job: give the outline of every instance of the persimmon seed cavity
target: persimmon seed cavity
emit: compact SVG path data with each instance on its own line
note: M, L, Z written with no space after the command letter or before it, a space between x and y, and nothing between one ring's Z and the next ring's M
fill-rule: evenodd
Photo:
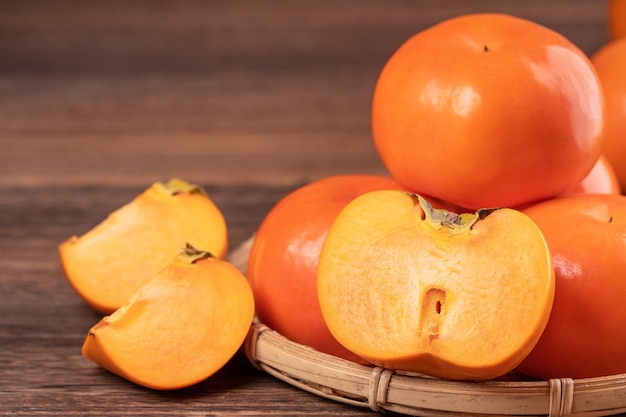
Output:
M429 288L424 294L422 302L422 310L420 330L420 334L427 335L431 341L438 336L440 325L443 319L442 312L446 297L446 292L439 288Z

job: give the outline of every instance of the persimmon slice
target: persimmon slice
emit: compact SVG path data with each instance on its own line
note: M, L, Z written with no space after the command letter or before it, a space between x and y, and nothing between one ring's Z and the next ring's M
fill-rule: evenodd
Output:
M132 201L113 212L106 219L82 236L72 236L59 246L60 259L67 278L79 295L94 309L105 314L109 314L127 302L133 293L168 264L187 243L200 248L204 248L219 258L225 257L228 244L226 222L219 208L200 187L178 179L173 179L166 183L156 182Z
M186 387L206 379L224 366L238 350L246 337L254 316L254 301L251 288L242 273L230 263L217 259L208 253L189 247L179 255L164 269L136 292L127 304L104 318L90 329L82 348L83 355L107 370L137 384L159 390L168 390Z
M534 347L547 323L554 297L555 277L549 249L539 229L525 214L513 209L483 209L473 213L458 214L434 208L420 196L399 191L374 191L358 197L346 206L334 221L322 249L318 271L318 296L324 318L333 336L348 349L376 365L392 369L417 372L453 380L486 380L502 376L515 368Z

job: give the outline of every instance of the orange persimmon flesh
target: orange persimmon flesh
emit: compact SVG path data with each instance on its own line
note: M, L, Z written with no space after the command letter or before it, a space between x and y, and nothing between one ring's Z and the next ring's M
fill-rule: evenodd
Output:
M200 187L178 179L173 179L166 183L156 182L132 201L110 214L106 219L82 236L73 236L59 246L60 259L67 278L79 295L94 309L104 314L109 314L127 302L133 293L168 264L187 243L200 248L204 248L219 258L225 257L228 244L226 223L221 211Z
M111 372L132 382L152 389L169 390L186 387L206 379L223 367L240 348L249 330L254 314L254 301L251 289L242 273L230 263L216 258L205 252L188 247L164 269L136 292L127 304L104 318L90 329L82 347L82 355Z
M522 212L508 208L483 210L458 215L444 210L435 209L421 197L399 191L374 191L358 197L346 206L334 221L322 248L318 270L318 296L324 318L333 336L348 349L376 365L397 370L412 371L453 380L486 380L502 376L515 368L533 348L546 326L554 298L555 276L549 249L538 227Z

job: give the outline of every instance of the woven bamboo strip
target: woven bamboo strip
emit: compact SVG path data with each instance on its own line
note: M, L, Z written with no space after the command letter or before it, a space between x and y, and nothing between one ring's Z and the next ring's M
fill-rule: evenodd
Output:
M568 415L585 417L604 416L626 412L626 375L619 375L578 380L564 378L547 381L504 381L470 382L448 381L415 374L398 372L353 363L292 342L262 324L254 324L246 343L246 354L253 364L272 375L303 390L337 401L378 411L388 410L402 414L439 417L453 414L468 416L550 416Z

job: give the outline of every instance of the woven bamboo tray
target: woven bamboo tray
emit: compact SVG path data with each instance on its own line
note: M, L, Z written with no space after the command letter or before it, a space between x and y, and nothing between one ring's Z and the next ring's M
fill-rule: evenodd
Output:
M254 366L287 383L306 391L331 400L380 412L389 411L401 414L427 417L472 416L583 416L588 417L613 415L626 413L626 374L584 379L559 378L546 381L525 381L512 376L498 380L483 382L464 382L444 380L413 373L397 371L354 363L293 342L261 323L254 323L244 345L245 354ZM251 243L251 238L233 251L228 259L244 272Z

